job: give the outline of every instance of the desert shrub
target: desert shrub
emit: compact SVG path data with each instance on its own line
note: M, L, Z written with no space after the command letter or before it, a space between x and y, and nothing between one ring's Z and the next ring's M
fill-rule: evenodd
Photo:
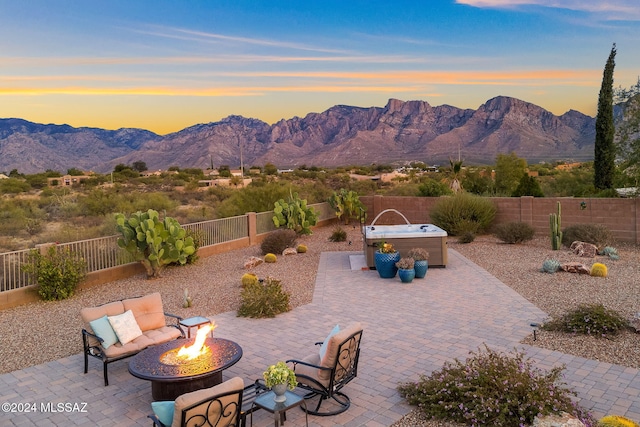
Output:
M237 312L237 316L256 318L275 317L276 315L290 310L290 295L282 289L281 281L267 276L263 283L257 282L251 283L244 287L241 293L241 304Z
M48 301L57 300L62 300L71 297L74 293L77 286L86 276L86 262L80 257L68 250L59 249L55 246L51 246L44 255L37 250L33 250L28 254L29 263L23 266L23 270L27 273L34 276L37 284L37 291L41 298Z
M261 244L261 250L263 255L270 253L282 253L286 248L295 247L297 236L296 232L292 229L282 228L271 232L267 235Z
M612 242L612 235L608 228L602 225L596 224L578 224L566 227L563 231L562 243L568 247L575 241L587 242L595 245L599 248L605 247Z
M470 231L468 231L461 233L458 237L458 242L464 244L472 243L475 239L476 237L475 233Z
M583 304L559 317L544 323L543 329L553 331L558 331L598 336L614 335L629 326L627 320L615 311L607 309L601 304Z
M446 362L442 369L422 377L418 382L401 384L398 388L399 392L410 404L415 405L428 417L462 423L466 425L513 426L531 425L536 415L565 411L576 415L576 409L571 399L576 394L561 383L563 367L558 366L547 372L534 367L532 362L525 358L524 352L516 351L514 355L502 354L485 347L485 351L471 352L465 363L456 359L452 362Z
M328 240L332 242L342 242L346 241L347 236L347 232L339 226L338 226L333 229L333 230Z
M496 208L490 199L466 193L459 193L450 197L442 197L433 207L430 213L431 218L434 224L447 231L450 235L457 236L467 232L471 232L475 234L481 233L489 228L496 214Z
M506 243L512 244L521 243L531 240L535 234L535 229L530 224L522 222L510 222L508 223L499 224L494 227L494 233L497 238Z

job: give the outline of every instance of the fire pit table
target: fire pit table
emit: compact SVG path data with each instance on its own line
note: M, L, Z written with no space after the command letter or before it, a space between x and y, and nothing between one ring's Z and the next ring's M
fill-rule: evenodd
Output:
M227 339L207 337L200 355L191 359L180 358L177 354L181 347L192 345L196 339L179 339L148 348L133 356L129 363L129 373L138 378L151 381L152 396L155 401L164 400L174 400L182 394L204 388L212 387L222 382L222 371L232 366L239 361L242 356L242 348L236 343Z

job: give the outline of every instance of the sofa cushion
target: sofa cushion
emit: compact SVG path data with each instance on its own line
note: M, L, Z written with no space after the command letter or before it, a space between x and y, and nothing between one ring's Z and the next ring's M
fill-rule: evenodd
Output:
M242 391L244 387L244 381L239 377L235 377L213 387L199 390L181 395L175 401L173 420L172 426L180 426L181 421L182 411L185 408L219 394L234 391ZM187 419L199 413L206 414L208 409L208 417L213 420L216 420L215 411L216 406L207 409L207 405L202 405L188 411L187 415ZM223 407L227 407L227 405L237 399L236 395L231 395L222 399ZM239 420L229 420L235 425L240 425ZM232 410L231 406L228 410Z
M131 310L127 310L122 314L114 316L109 316L108 318L120 342L125 345L136 338L142 335L142 333Z
M84 308L80 310L81 317L85 325L86 330L91 333L95 333L90 324L90 322L106 315L111 316L124 313L124 309L122 301L116 301L95 307ZM97 346L101 344L94 337L89 337L89 346Z
M84 321L86 327L90 327L89 322L90 322L106 315L108 316L112 316L124 313L124 307L122 301L116 301L110 303L104 304L96 307L82 308L80 312L82 320ZM89 331L93 333L95 331L91 330Z
M113 329L108 319L108 315L104 315L104 316L90 322L89 324L94 333L103 340L101 344L104 349L106 349L110 346L118 342L118 338Z
M163 308L162 299L160 293L156 292L142 297L127 299L123 300L123 304L124 310L131 310L141 331L148 331L148 330L160 328L166 325L166 321Z

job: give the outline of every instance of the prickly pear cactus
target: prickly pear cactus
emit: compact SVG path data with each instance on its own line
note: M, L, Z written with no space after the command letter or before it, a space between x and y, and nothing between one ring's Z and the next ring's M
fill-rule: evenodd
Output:
M117 229L122 235L117 241L119 246L129 252L135 259L143 264L146 270L148 278L160 277L162 271L166 265L177 262L184 265L187 261L187 257L196 251L194 242L192 237L186 236L186 232L174 218L166 217L161 221L157 211L150 209L146 212L137 211L128 218L122 213L115 214Z
M317 225L317 215L312 207L307 206L307 201L299 198L298 193L291 193L288 201L281 199L274 203L274 215L272 218L275 226L280 227L284 226L295 231L299 234L304 234L308 235L312 234L311 226Z
M546 259L543 263L542 267L542 271L548 273L553 273L557 272L560 268L560 263L558 260L554 259Z

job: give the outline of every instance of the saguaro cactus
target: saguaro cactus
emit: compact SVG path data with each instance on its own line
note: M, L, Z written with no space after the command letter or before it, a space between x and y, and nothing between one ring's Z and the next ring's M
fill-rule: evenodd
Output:
M558 250L561 248L562 242L561 219L561 206L560 202L557 202L557 213L550 214L550 233L552 249L554 250Z

